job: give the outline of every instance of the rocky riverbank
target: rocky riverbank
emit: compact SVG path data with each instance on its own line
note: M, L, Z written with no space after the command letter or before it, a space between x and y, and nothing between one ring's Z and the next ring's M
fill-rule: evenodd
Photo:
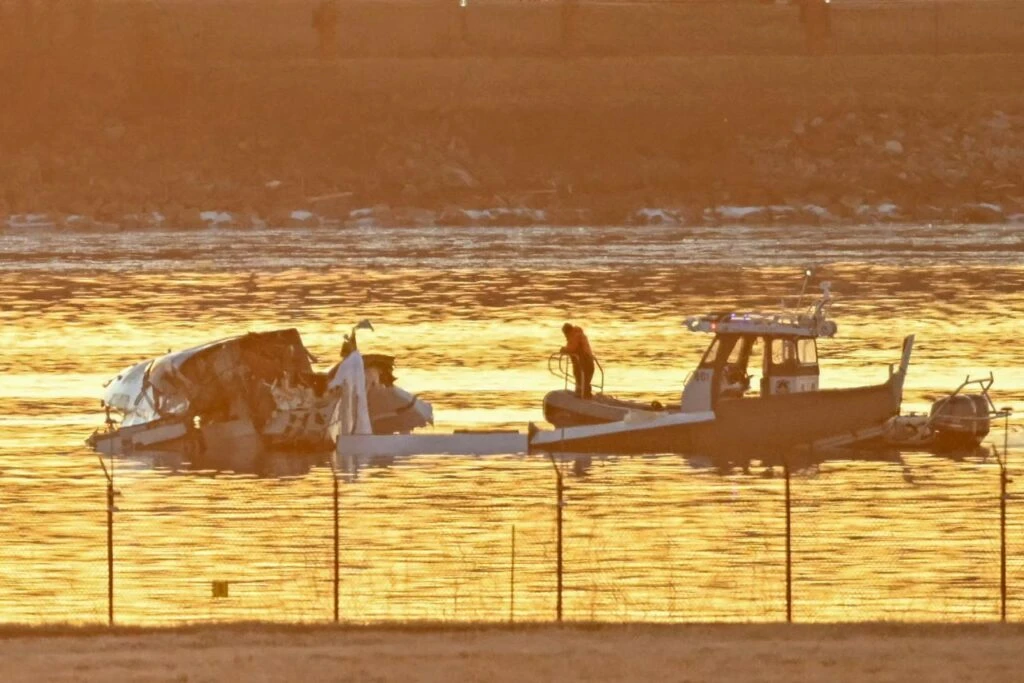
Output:
M0 84L8 95L0 112L0 230L131 230L310 226L720 223L1021 222L1024 203L1024 54L838 54L821 57L768 54L553 56L480 54L398 58L310 57L299 40L311 29L298 19L275 34L272 23L238 24L250 33L207 38L200 52L181 42L193 34L154 22L143 41L115 22L121 15L113 10L91 47L53 38L53 49L33 45L0 49ZM591 16L588 30L608 41L620 35L621 16ZM846 17L849 30L869 27L866 14ZM215 24L182 16L177 28ZM219 8L241 20L240 5ZM756 33L760 13L743 30Z
M371 161L354 167L327 165L310 150L307 164L300 155L290 164L272 164L282 153L272 142L260 154L260 141L238 141L238 159L205 160L197 167L159 154L159 181L142 160L131 162L136 178L102 177L76 167L83 160L108 160L122 144L145 146L140 134L122 125L110 126L76 158L18 158L23 179L8 184L0 208L0 224L12 229L120 230L129 229L290 226L598 224L809 223L891 221L1024 222L1024 114L995 110L966 116L880 111L801 115L783 129L742 132L718 152L728 173L715 172L705 160L694 170L691 155L662 151L615 150L592 165L542 164L536 159L517 159L515 146L483 146L466 130L403 131L381 140ZM62 188L45 180L68 173L72 182Z
M73 155L28 153L2 160L9 180L0 203L0 224L11 230L99 230L232 228L301 226L599 224L832 223L899 221L983 223L1024 222L1024 112L992 109L954 113L924 110L865 109L846 111L808 111L772 126L749 128L713 141L709 149L694 148L677 139L663 150L627 134L609 135L605 143L585 138L550 153L521 144L526 135L509 119L510 139L503 143L487 130L494 123L456 114L425 124L377 126L369 150L358 156L341 153L325 159L309 141L258 135L241 137L229 150L213 141L182 144L174 155L173 133L145 130L118 122L105 126ZM209 157L193 147L208 147ZM126 148L136 152L119 160Z

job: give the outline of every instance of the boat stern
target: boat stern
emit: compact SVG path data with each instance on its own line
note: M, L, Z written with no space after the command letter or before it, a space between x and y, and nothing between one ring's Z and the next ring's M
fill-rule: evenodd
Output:
M889 381L897 411L902 403L904 385L911 358L915 337L914 335L908 335L903 339L901 360L898 370L894 371L890 365L890 377Z

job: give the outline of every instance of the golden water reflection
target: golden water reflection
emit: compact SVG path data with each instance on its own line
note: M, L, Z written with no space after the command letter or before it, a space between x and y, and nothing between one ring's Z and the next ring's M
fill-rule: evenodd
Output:
M101 419L98 402L102 382L136 360L247 330L296 325L324 367L336 357L341 333L361 317L373 319L377 332L359 337L364 350L397 354L399 383L433 402L440 429L489 425L523 427L540 416L540 397L559 382L546 373L546 356L561 344L559 326L567 319L584 324L607 373L604 388L615 395L672 400L709 339L681 330L685 315L731 308L774 306L798 286L802 264L827 261L817 277L833 281L839 337L821 343L825 387L882 381L905 333L919 338L908 383L907 408L920 409L967 374L994 371L996 401L1024 412L1024 353L1019 342L1024 312L1024 246L1019 233L999 226L981 240L956 232L859 228L847 234L749 229L661 230L554 229L403 231L364 233L156 234L137 238L69 237L71 247L52 236L2 238L0 270L0 531L6 554L0 566L0 622L104 621L107 607L105 480L96 458L81 443ZM333 486L327 454L268 458L244 453L192 463L168 456L116 461L115 608L120 623L237 619L329 620L333 607ZM752 452L748 463L710 463L698 457L605 458L561 463L568 486L565 514L565 615L574 620L779 620L785 618L784 486L780 470ZM342 618L357 621L424 619L551 619L555 602L555 498L553 465L539 457L420 458L341 464L339 608ZM793 483L794 616L799 620L993 619L999 609L998 464L981 453L953 459L924 454L830 455L796 465ZM1023 510L1014 481L1010 502L1010 586L1024 581ZM1017 590L1011 592L1011 618L1024 616ZM1024 445L1024 432L1010 433L1014 459ZM229 596L213 598L213 581L228 581Z

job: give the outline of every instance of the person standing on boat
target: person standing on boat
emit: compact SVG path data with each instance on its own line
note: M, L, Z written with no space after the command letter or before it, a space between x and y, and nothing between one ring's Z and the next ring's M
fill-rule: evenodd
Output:
M575 392L577 397L587 399L591 398L592 394L591 384L595 369L595 363L593 353L588 339L583 329L567 322L561 327L567 342L565 346L561 347L560 352L569 355L572 363L575 383Z

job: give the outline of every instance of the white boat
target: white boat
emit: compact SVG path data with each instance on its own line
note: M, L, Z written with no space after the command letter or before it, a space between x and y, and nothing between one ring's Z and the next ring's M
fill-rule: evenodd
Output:
M545 417L556 429L543 431L531 425L529 443L531 450L619 453L671 452L740 455L745 453L776 454L796 447L930 450L939 452L977 448L989 431L992 420L1008 414L1008 409L996 409L988 393L994 378L966 379L952 393L933 402L929 414L900 414L902 393L915 337L905 337L898 369L890 365L886 380L877 384L845 389L820 389L817 339L834 337L838 326L827 317L832 300L829 282L822 283L822 296L806 310L799 310L811 274L808 270L794 312L731 312L687 318L685 329L715 335L694 371L688 377L678 405L662 406L659 402L622 401L603 393L603 367L595 396L584 399L567 387L571 377L564 356L549 358L549 368L566 382L566 388L547 393L543 403Z
M566 389L549 393L544 400L545 417L556 427L552 431L531 427L529 444L532 450L607 453L678 453L739 454L753 452L778 452L802 445L827 444L833 447L877 437L899 412L914 336L903 339L901 361L896 369L890 364L887 377L880 383L852 388L820 389L817 339L835 336L838 326L826 316L832 300L829 283L824 282L821 297L806 310L771 312L731 312L687 318L686 330L713 334L713 339L686 383L678 406L665 408L649 404L610 400L601 395L585 399Z

